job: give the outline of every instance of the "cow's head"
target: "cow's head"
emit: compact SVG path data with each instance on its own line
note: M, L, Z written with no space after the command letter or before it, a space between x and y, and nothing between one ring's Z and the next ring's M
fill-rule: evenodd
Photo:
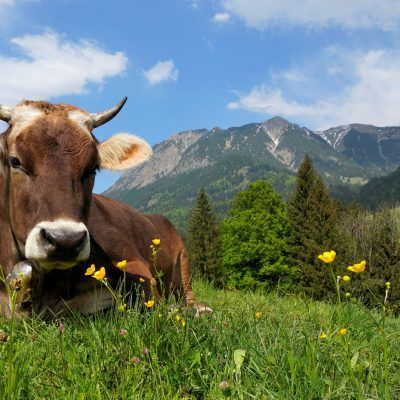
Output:
M0 137L1 180L4 184L4 206L9 216L9 221L15 238L27 259L34 261L45 269L66 269L88 258L90 250L90 243L87 225L92 192L96 171L100 168L119 170L131 168L148 159L152 153L151 147L143 140L135 136L127 134L118 134L102 143L98 142L92 133L93 129L111 120L123 108L126 98L115 107L102 113L90 114L76 107L62 104L52 104L45 102L25 101L14 107L0 106L0 119L8 123L9 127Z

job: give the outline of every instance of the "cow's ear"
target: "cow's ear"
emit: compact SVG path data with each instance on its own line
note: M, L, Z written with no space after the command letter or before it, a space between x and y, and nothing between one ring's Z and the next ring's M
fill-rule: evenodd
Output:
M122 170L132 168L143 162L148 160L151 156L153 152L151 146L145 141L137 136L125 133L121 133L113 136L99 145L99 153L101 162L100 164L101 168L112 170Z

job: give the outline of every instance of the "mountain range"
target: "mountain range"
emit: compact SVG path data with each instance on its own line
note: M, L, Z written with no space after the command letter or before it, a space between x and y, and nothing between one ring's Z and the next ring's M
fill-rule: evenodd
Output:
M278 116L261 123L253 123L238 127L189 130L175 134L166 140L154 146L154 155L147 163L126 172L111 188L106 191L107 195L124 201L143 211L163 214L169 217L183 230L199 189L203 187L211 197L219 215L224 215L229 208L231 200L238 191L242 190L251 182L258 179L268 179L277 191L287 198L293 187L297 170L306 153L311 157L317 170L321 173L333 192L339 196L351 198L355 188L368 182L370 178L381 176L390 172L400 166L400 127L377 127L370 125L354 124L336 127L323 131L314 131L290 122Z

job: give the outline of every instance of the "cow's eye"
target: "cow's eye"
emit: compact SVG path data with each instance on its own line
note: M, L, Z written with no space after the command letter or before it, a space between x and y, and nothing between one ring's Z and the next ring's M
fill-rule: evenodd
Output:
M20 161L17 157L10 157L9 160L11 167L15 169L19 169L23 166L22 165Z
M82 177L83 180L90 177L91 176L95 175L98 170L99 170L99 166L95 166L95 167L87 169L84 173Z

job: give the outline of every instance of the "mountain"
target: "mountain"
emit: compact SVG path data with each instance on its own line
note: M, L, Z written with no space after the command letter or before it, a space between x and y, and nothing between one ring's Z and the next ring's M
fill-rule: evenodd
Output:
M381 168L384 172L392 170L400 165L400 127L376 127L371 125L355 124L335 127L319 133L335 150L343 155L354 160L357 164L371 168L377 167L377 173Z
M391 207L396 206L400 203L400 168L399 168L385 176L373 178L366 184L359 189L358 201L367 208L375 210L383 206L387 206Z
M352 196L348 189L343 189L343 185L359 185L367 182L369 178L382 175L400 165L400 151L398 162L396 156L388 147L400 148L400 128L393 127L383 128L356 124L328 129L322 132L314 132L309 129L290 122L280 117L275 117L262 123L253 123L238 127L189 130L175 134L166 140L154 146L154 155L147 163L125 173L105 194L124 201L146 212L162 213L170 218L183 230L199 189L203 187L211 197L220 216L226 214L232 199L239 190L243 190L250 182L259 179L269 179L277 191L287 198L293 187L297 169L306 154L311 157L316 168L336 192Z

